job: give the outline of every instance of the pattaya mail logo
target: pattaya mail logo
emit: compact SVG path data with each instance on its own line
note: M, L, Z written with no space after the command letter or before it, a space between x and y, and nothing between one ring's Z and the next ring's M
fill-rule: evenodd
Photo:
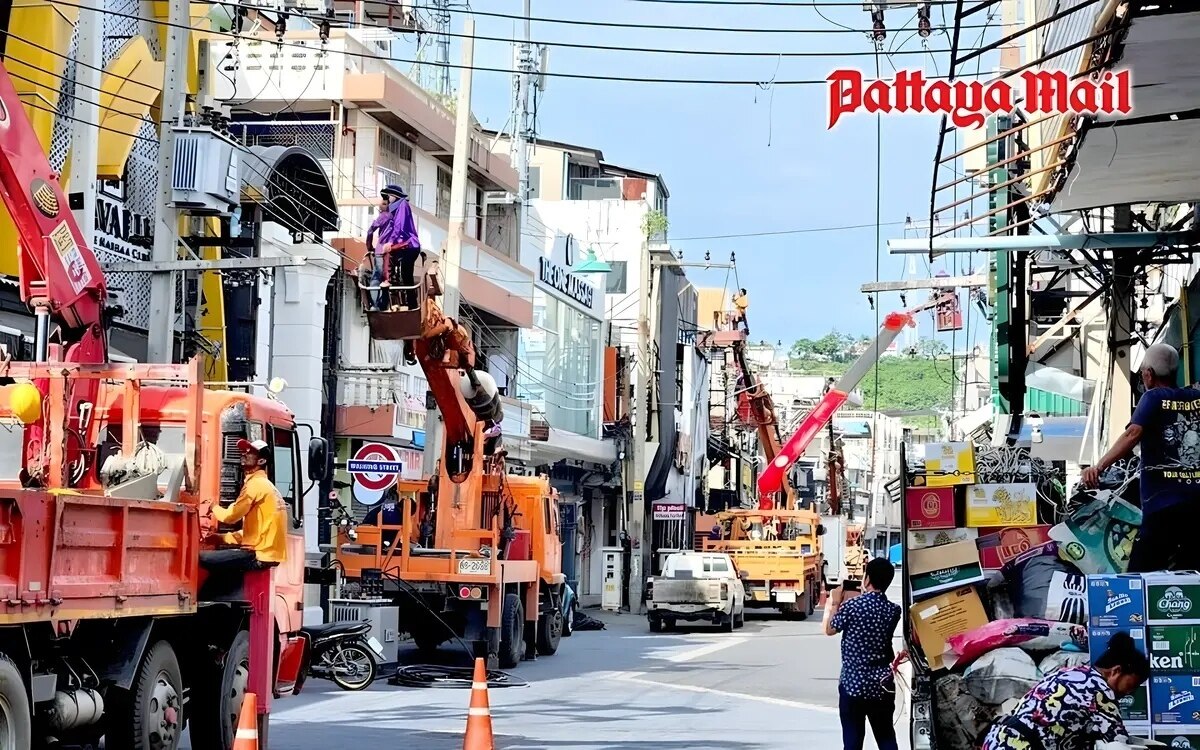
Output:
M835 71L828 76L828 128L832 129L846 115L862 112L870 114L944 114L958 128L979 128L992 115L1013 113L1019 108L1029 114L1052 115L1128 115L1133 111L1131 71L1106 72L1097 77L1074 80L1062 71L1024 71L1013 80L1003 79L986 82L927 80L922 71L900 70L892 80L866 80L861 71L844 69Z

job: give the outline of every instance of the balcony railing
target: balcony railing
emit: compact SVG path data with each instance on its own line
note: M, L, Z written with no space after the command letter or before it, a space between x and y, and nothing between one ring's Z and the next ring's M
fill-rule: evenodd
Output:
M340 406L363 406L371 408L394 406L399 413L398 422L415 429L424 429L426 418L424 397L428 385L424 379L383 367L364 366L341 370L338 375L340 387Z

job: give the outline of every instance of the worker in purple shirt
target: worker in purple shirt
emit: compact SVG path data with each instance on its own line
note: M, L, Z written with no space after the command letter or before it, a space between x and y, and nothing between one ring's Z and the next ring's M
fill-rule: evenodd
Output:
M378 294L368 295L368 299L374 301L374 310L388 310L388 288L387 265L388 255L386 251L388 244L392 242L393 230L393 205L397 198L392 191L393 185L381 191L380 211L369 228L366 236L367 256L371 260L370 286L379 289Z
M391 226L387 238L386 252L390 258L388 280L390 284L398 283L403 288L401 305L405 308L411 309L417 306L417 296L413 288L416 283L414 276L416 262L421 253L420 242L414 218L404 189L397 185L389 185L381 193L390 200Z

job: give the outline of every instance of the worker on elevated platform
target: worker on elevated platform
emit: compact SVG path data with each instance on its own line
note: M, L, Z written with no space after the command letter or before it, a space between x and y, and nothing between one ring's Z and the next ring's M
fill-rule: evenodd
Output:
M365 239L368 251L360 271L360 283L364 274L369 277L369 286L379 289L375 295L367 294L367 309L388 310L388 245L393 242L393 228L394 224L393 203L396 199L389 191L394 186L390 186L382 191L379 213L369 228Z
M394 303L389 307L393 311L414 308L417 304L415 273L415 264L421 253L420 241L411 208L405 190L397 185L389 185L381 193L389 204L391 220L390 229L384 237L384 251L388 256L388 276L383 285L398 285L403 288L399 305Z
M741 288L738 292L733 295L731 300L734 306L732 325L733 330L737 330L739 322L747 336L749 335L748 323L746 315L749 304L747 292L745 288Z

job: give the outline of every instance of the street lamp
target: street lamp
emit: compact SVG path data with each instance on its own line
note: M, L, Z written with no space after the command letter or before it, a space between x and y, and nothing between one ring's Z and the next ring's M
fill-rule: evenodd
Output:
M594 248L589 248L586 253L585 258L573 268L571 270L572 273L580 274L603 273L611 273L613 269L610 265L598 258Z

